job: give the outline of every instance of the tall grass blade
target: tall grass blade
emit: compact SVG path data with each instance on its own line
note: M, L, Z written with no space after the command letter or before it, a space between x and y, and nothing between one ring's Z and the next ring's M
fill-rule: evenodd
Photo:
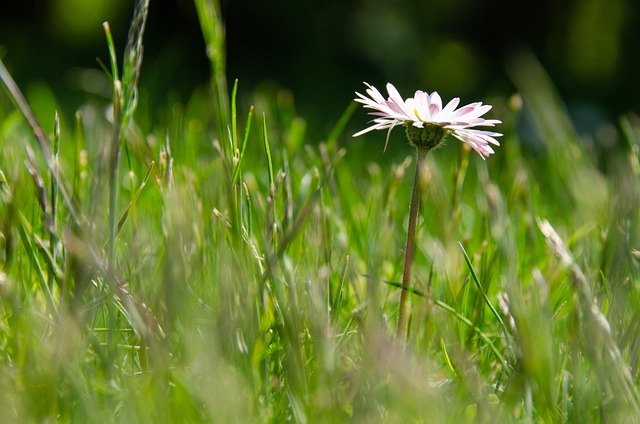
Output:
M263 112L263 139L265 154L267 161L269 181L269 190L272 194L275 190L275 183L271 153L268 134L267 129L266 116Z
M143 57L143 39L149 8L150 0L137 0L133 16L129 30L128 38L124 53L122 79L122 130L126 131L137 107L138 87Z
M194 0L198 16L206 47L206 54L209 59L211 67L211 86L213 91L215 110L215 121L217 136L221 143L224 152L229 156L226 157L232 157L233 153L229 151L231 148L231 143L228 139L229 118L229 101L227 92L226 65L225 33L220 11L219 0Z
M235 157L237 149L237 100L238 80L236 79L233 85L231 101L231 135L232 149L232 153Z
M36 139L51 174L55 176L57 187L76 226L80 226L80 217L76 211L76 208L66 189L66 181L61 171L54 160L52 150L46 133L28 104L21 91L6 68L1 59L0 61L0 79L5 87L10 97L27 122Z
M461 249L467 266L471 275L473 281L483 297L484 301L489 308L496 319L497 319L508 342L508 338L510 337L508 330L500 315L489 299L480 282L474 268L468 255L462 244L463 243L458 242Z
M254 109L252 105L248 111L247 119L242 143L237 160L235 164L234 172L232 178L232 185L236 185L235 184L241 171L241 167L245 152L250 133Z
M111 83L113 84L120 79L118 68L116 49L112 34L110 24L107 22L103 22L103 28L105 33L107 45L109 53L109 59L111 72L109 73L104 65L100 62L101 65L106 72L111 78Z
M329 134L327 138L326 144L331 146L335 144L340 136L344 131L351 117L355 111L358 107L358 104L352 101L347 107L340 117L338 121Z
M55 313L57 309L53 294L48 284L48 280L43 269L42 268L38 259L38 256L30 238L33 234L31 227L26 218L20 214L21 225L19 229L20 238L24 249L36 274L37 281L43 293L48 309L51 314Z
M119 80L114 81L113 104L113 123L109 154L109 209L109 227L108 250L107 255L109 269L112 269L114 260L114 245L116 233L117 196L119 184L118 177L118 169L120 146L121 122L121 84Z

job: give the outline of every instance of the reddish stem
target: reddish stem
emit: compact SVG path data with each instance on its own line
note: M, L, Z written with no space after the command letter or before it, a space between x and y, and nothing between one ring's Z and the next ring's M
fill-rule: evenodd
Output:
M396 336L396 340L405 340L407 336L407 330L408 289L411 281L411 273L416 243L415 239L422 188L421 183L423 174L426 167L426 158L430 148L423 146L417 146L417 154L416 169L410 206L409 219L405 252L402 286L399 305Z

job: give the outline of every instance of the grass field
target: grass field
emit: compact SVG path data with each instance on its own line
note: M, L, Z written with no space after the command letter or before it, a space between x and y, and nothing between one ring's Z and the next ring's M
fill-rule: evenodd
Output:
M640 120L634 115L623 116L590 139L578 135L545 73L532 57L521 56L507 69L519 93L507 98L481 99L494 106L490 117L503 120L501 146L486 162L452 137L445 147L430 153L418 228L407 341L394 339L415 154L400 129L391 133L390 150L383 155L384 133L370 133L354 141L346 130L352 117L366 113L354 103L346 106L343 117L328 134L308 134L290 99L282 93L260 98L260 107L246 108L237 99L243 88L225 77L222 20L215 1L195 0L212 67L211 91L196 93L186 105L167 105L167 122L150 122L136 106L146 1L139 1L126 50L119 53L107 36L112 61L104 66L114 89L110 111L80 104L76 116L57 116L55 101L28 105L3 67L0 121L0 422L301 422L551 423L640 422L640 230ZM515 127L523 121L541 143L534 143Z

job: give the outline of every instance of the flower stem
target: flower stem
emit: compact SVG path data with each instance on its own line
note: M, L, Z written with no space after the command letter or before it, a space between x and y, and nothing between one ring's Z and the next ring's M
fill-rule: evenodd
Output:
M417 152L416 169L410 206L409 219L405 252L405 256L403 272L402 289L400 297L396 335L396 340L405 340L407 336L407 329L408 290L411 279L411 273L416 243L415 238L420 202L422 191L421 183L426 164L426 158L428 153L431 148L424 145L417 145Z

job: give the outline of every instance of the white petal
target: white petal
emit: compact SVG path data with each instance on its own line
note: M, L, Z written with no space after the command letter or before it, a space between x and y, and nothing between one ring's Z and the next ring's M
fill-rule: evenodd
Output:
M438 93L437 92L433 92L430 96L429 101L430 99L430 109L432 112L432 116L434 116L439 113L442 109L442 100Z
M398 105L403 105L404 101L395 87L390 83L388 83L386 87L389 95L389 100L393 102Z
M376 123L376 124L369 127L354 134L353 135L352 137L356 137L374 130L393 128L395 125L387 123Z
M428 98L428 94L422 91L416 91L414 99L415 99L415 103L416 113L419 120L426 122L430 120L429 107Z
M448 116L453 112L458 105L460 101L460 97L455 97L445 106L440 115L441 119L449 120Z
M490 105L483 105L480 103L474 104L473 109L469 111L462 115L457 115L457 118L462 121L466 121L471 120L483 115L493 107Z

